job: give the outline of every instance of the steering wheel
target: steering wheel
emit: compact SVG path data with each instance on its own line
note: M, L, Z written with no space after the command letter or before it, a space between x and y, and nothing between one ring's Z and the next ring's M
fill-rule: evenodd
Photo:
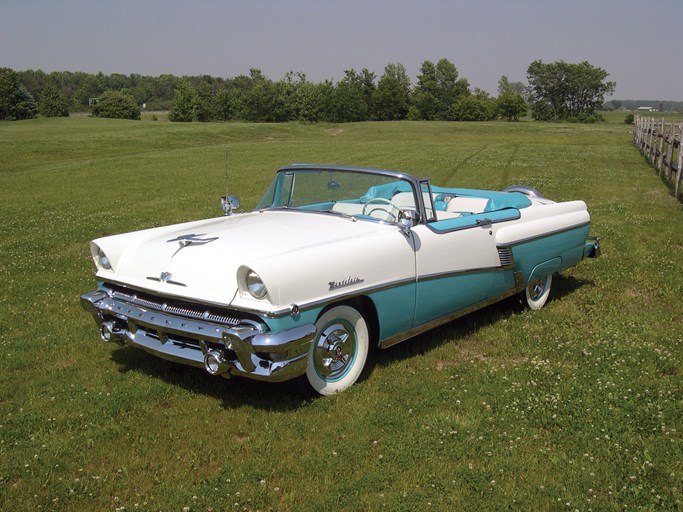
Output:
M384 198L378 197L369 200L363 207L362 214L379 218L381 220L388 220L395 223L398 219L398 214L400 210L396 205L389 200ZM383 218L373 215L375 211L383 212L387 218ZM374 204L378 204L380 205L373 208L369 208ZM384 205L390 206L390 209L385 208Z

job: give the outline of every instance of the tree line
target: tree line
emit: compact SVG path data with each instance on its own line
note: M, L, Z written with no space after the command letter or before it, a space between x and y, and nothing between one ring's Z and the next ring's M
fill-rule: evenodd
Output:
M575 64L560 62L546 64L539 60L532 63L527 70L529 85L510 81L503 75L499 81L497 98L478 88L472 89L467 79L461 76L453 63L444 58L435 63L426 59L421 66L414 85L401 63L389 63L380 77L367 69L346 71L340 81L310 82L302 72L289 72L281 79L274 82L254 67L248 74L225 79L210 76L178 77L171 75L152 76L72 72L16 71L0 67L0 119L22 119L36 116L66 116L69 112L89 110L94 116L139 119L142 106L148 110L169 110L169 120L178 122L237 121L264 122L346 122L408 120L477 121L499 119L515 121L526 115L530 108L533 119L593 121L606 95L613 92L615 83L606 81L608 73L585 62Z
M617 99L606 102L603 108L608 111L634 111L642 107L649 107L654 109L659 112L672 112L683 113L683 101L645 100L615 100Z

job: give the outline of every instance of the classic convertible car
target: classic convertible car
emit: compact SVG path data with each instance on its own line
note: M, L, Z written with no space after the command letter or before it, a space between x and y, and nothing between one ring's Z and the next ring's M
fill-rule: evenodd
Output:
M514 186L501 192L438 187L405 173L374 169L296 164L281 168L253 212L233 213L240 203L234 196L222 198L225 216L96 239L90 245L99 286L81 297L83 307L98 323L101 340L136 347L162 358L206 369L212 375L245 377L268 381L284 381L298 377L318 394L336 393L350 387L362 372L371 344L383 349L513 294L521 294L533 310L545 305L554 274L600 253L598 239L588 236L590 220L584 201L553 202L529 187Z

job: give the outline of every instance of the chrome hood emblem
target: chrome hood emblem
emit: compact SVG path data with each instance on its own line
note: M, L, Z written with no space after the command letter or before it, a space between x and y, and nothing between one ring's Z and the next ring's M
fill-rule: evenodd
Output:
M179 286L183 286L184 287L188 285L171 279L172 275L170 272L162 271L159 277L149 276L148 275L146 279L162 283L166 283Z
M193 245L204 245L208 243L212 242L218 239L220 237L200 238L206 234L188 234L186 235L182 235L170 240L167 240L167 243L178 242L180 246L174 253L171 257L174 257L179 251L188 246Z

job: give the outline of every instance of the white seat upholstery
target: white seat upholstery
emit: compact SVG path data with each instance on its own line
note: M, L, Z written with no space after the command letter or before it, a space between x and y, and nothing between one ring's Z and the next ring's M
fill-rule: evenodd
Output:
M446 209L447 212L464 212L479 213L483 212L488 202L488 199L479 197L456 196L450 199L447 204Z
M410 209L414 210L416 208L414 195L410 192L402 192L395 195L391 198L391 202L395 205L400 209Z
M462 214L457 212L439 211L437 209L436 214L437 221L445 220L450 219L462 217Z
M351 215L358 215L362 214L364 204L354 203L336 202L331 210L337 211Z

